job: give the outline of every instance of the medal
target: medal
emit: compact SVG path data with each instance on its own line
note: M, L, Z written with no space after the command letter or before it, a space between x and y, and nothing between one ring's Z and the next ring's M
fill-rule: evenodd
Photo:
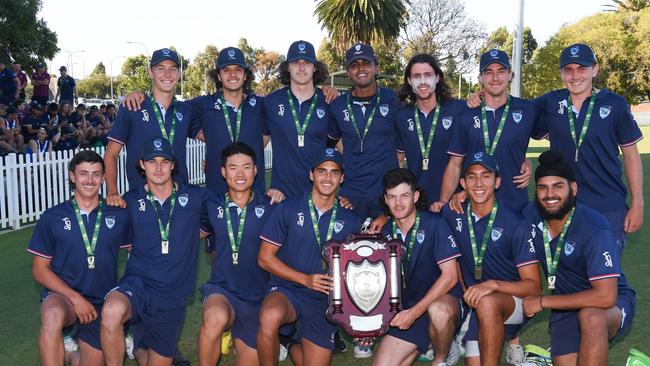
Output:
M489 129L487 121L486 107L484 100L481 104L481 117L482 127L484 139L484 145L487 153L494 156L504 125L508 116L511 100L510 96L508 95L506 104L502 115L499 123L492 143L490 143L489 138Z
M159 230L161 238L161 254L169 254L169 238L170 224L172 220L172 215L175 207L176 197L176 189L174 184L172 190L170 208L169 218L166 225L163 228L162 219L162 207L160 212L158 212L157 205L154 198L149 191L146 196L153 207L158 223Z
M312 100L304 121L301 125L293 100L290 88L287 88L287 95L289 104L298 135L298 147L304 147L305 142L304 138L306 130L310 122L313 111L317 103L318 98L318 94L315 92L312 98Z
M163 240L162 242L161 240L161 253L164 254L168 254L169 252L169 242L167 240Z
M232 219L230 213L230 203L229 194L226 194L225 199L225 210L226 222L229 240L231 245L232 255L232 263L237 266L238 262L238 254L243 234L247 212L247 203L243 208L239 216L239 222L237 230L237 235L235 238ZM252 191L249 197L249 203L252 198L253 194Z
M545 221L544 223L542 236L543 236L547 270L548 276L547 278L548 282L548 289L553 290L555 289L556 277L557 270L561 254L564 249L565 241L565 236L571 223L575 211L575 207L573 207L567 219L564 223L563 227L559 236L554 256L551 252L548 227Z
M162 135L165 139L169 140L170 144L173 145L175 133L176 121L176 111L175 102L173 102L174 107L172 117L169 136L167 133L161 114L158 103L154 99L151 95L150 100L154 113L158 122L160 130Z
M438 104L435 109L435 110L427 142L425 145L422 128L420 123L419 112L417 105L414 108L414 113L416 129L417 132L420 150L422 157L422 170L427 172L429 165L429 156L436 128L440 110L440 105Z
M584 141L585 136L590 122L595 102L596 96L595 90L592 88L592 93L583 125L579 137L576 133L572 104L570 95L568 96L567 101L567 112L569 121L569 125L572 136L576 146L575 157L575 162L578 162L579 152L579 148Z
M479 281L480 280L482 279L482 265L477 265L476 267L475 265L475 270L474 274L475 280Z
M495 198L493 205L482 240L480 248L477 245L474 229L474 225L471 210L471 206L468 204L466 208L470 239L475 266L475 279L479 281L482 277L482 263L487 246L488 241L491 233L498 208L498 202Z
M94 226L93 233L92 241L89 240L87 232L85 226L83 218L81 217L81 213L77 203L76 198L72 197L72 204L82 237L86 251L88 268L91 269L95 269L95 260L94 253L97 244L103 211L102 201L100 199L98 206L98 211Z
M427 171L429 166L429 160L430 159L426 158L422 160L422 169L423 171Z
M360 152L364 152L363 151L364 140L367 134L374 119L374 117L377 107L380 103L380 92L378 89L376 98L375 105L368 118L364 130L363 135L360 133L358 125L356 121L356 118L353 112L352 108L351 97L351 93L348 94L347 103L347 108L350 119L354 125L354 129L360 141Z
M554 290L555 288L556 275L552 275L547 277L548 287L550 290Z
M308 205L313 226L314 233L316 238L316 242L322 250L322 243L330 240L332 236L334 225L336 220L336 216L338 208L338 200L335 199L326 236L324 241L321 240L321 237L318 224L318 217L313 202L312 195L310 192L308 199ZM326 270L326 264L324 258L322 261L322 268Z
M238 252L233 252L232 255L232 263L236 265L238 264Z

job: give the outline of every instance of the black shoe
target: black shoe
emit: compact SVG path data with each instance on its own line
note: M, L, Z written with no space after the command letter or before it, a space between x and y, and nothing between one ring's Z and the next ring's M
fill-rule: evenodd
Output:
M338 331L337 330L334 336L334 343L335 345L333 353L344 353L347 351L347 347L346 342L342 340Z
M173 358L172 366L192 366L192 363L188 360L181 354L180 350L177 350L177 353Z

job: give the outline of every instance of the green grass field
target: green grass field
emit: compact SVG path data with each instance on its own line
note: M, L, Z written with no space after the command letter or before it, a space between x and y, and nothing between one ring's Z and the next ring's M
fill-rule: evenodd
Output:
M0 365L38 365L39 361L37 339L39 328L39 294L40 288L31 277L31 264L32 256L25 251L26 246L32 232L31 227L21 230L0 235L0 249L3 259L3 264L0 268L0 334ZM644 277L650 273L650 211L650 189L645 188L646 213L646 223L640 231L628 237L628 242L623 258L623 266L631 285L637 290L637 303L636 316L632 330L625 338L613 344L610 352L609 365L616 366L624 365L628 350L634 347L650 355L650 330L647 326L650 322L650 277ZM198 364L196 342L201 319L201 298L198 293L191 299L185 326L180 343L181 350L194 364ZM547 312L533 319L524 330L522 336L522 343L532 343L545 347L549 346L549 338L547 330ZM645 174L645 182L650 181L650 136L639 142ZM346 353L334 356L332 365L370 365L372 360L358 360L353 358L351 350ZM201 254L198 279L201 283L209 277L209 258ZM529 150L530 156L535 156L546 149L543 142L534 142ZM232 353L222 359L221 365L233 365ZM650 127L643 127L644 136L650 135ZM134 361L126 363L134 366ZM286 365L291 363L285 360Z

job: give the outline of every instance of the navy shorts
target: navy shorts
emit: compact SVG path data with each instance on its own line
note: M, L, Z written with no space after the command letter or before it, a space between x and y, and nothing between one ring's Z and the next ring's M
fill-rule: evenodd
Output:
M578 315L578 311L565 311L561 312L552 312L549 323L551 338L551 356L553 357L576 353L579 351L580 337L580 329ZM630 330L635 314L636 296L633 294L619 294L616 306L621 312L621 324L615 336L611 341L626 334Z
M620 249L623 250L625 246L626 242L626 235L624 230L624 226L625 218L627 214L628 210L621 210L619 211L614 211L601 213L604 218L609 222L611 229L618 244Z
M100 334L101 316L101 306L94 305L98 315L96 320L88 324L81 324L78 320L73 324L63 329L64 335L74 329L75 339L83 341L98 350L101 350ZM40 295L40 299L41 303L50 295L55 292L47 290L43 290Z
M322 301L306 297L284 287L274 286L267 293L277 292L283 294L289 301L296 312L297 320L293 327L281 327L281 333L286 336L286 330L293 329L296 333L292 335L292 339L306 339L315 344L325 349L332 351L334 350L334 335L337 329L336 325L328 321L326 317L326 312L328 305L326 298Z
M226 298L234 310L235 314L235 319L231 329L232 335L236 338L241 340L248 346L252 348L256 348L256 337L259 327L259 317L260 303L256 304L244 301L240 299L229 291L217 285L207 283L200 287L200 293L204 296L203 303L210 295L221 294Z
M134 276L129 276L121 279L118 285L113 291L117 291L127 296L131 305L131 318L129 323L133 332L134 344L134 349L151 349L162 356L170 358L176 354L177 344L182 330L186 309L186 300L182 298L167 298L154 295L144 284L141 279Z

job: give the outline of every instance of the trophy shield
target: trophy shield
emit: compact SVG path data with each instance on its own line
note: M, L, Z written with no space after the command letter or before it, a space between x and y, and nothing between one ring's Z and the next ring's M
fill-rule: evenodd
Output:
M323 257L329 265L329 273L333 278L333 288L330 292L327 316L329 320L340 325L348 335L354 338L373 338L385 334L393 317L401 308L401 290L402 286L401 263L406 250L402 242L398 240L386 240L381 234L350 234L344 242L329 240L323 248Z

